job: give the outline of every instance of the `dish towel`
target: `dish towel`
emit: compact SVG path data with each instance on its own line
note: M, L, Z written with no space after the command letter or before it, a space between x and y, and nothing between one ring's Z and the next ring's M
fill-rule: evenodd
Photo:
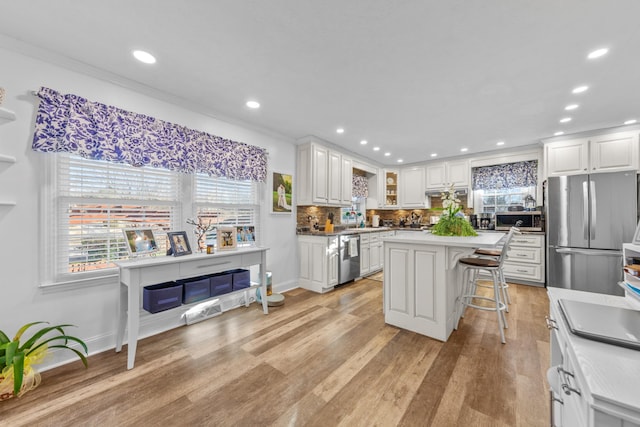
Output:
M354 238L349 240L349 255L350 257L354 257L358 256L358 239L356 238Z

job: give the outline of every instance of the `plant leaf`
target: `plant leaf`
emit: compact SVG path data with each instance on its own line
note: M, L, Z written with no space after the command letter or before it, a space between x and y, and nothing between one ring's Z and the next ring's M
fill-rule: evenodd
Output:
M14 357L18 352L18 341L13 341L8 344L8 345L6 349L5 358L5 366L10 366L13 362Z
M23 333L30 327L37 324L47 323L49 322L39 321L38 322L34 322L26 324L21 327L16 334L13 339L13 341L19 341Z
M10 341L8 337L4 332L0 330L0 344L8 343Z
M50 342L62 339L65 340L65 344L58 344L55 346L59 347L72 349L66 345L66 341L69 340L74 341L78 343L82 346L86 353L88 353L88 349L85 343L80 339L76 337L65 335L61 335L59 336L52 337L39 343L34 347L28 350L26 354L28 355L30 354L42 346Z
M14 395L18 396L22 385L24 373L24 357L25 357L24 353L20 352L13 357L14 382Z
M40 330L33 335L30 339L21 346L21 350L26 351L33 347L36 342L46 334L54 330L62 331L62 334L59 336L65 336L62 327L71 326L75 326L73 325L63 324L65 325L58 325L49 327L45 327ZM38 323L43 323L42 321Z
M82 361L86 369L87 367L88 369L88 363L87 359L84 354L83 354L79 351L73 348L69 347L65 345L53 345L48 348L58 348L67 349L73 351Z

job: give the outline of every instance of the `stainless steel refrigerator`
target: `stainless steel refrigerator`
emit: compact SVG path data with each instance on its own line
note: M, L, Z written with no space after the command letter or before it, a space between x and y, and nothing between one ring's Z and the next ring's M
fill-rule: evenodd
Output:
M549 178L547 184L546 221L548 252L547 286L559 287L615 295L623 295L624 291L617 284L622 278L622 244L632 241L637 223L638 213L637 177L635 171L554 177Z

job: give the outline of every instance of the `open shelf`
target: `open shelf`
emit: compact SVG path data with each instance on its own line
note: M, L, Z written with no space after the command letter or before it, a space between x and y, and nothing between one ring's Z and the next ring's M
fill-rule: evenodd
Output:
M14 163L16 162L16 158L15 157L6 155L0 154L0 162L9 163Z
M4 108L0 107L0 124L8 122L13 121L17 118L14 112Z

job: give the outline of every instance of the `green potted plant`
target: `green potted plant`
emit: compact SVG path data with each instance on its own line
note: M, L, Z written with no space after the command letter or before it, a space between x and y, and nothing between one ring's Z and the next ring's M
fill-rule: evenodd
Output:
M443 236L477 236L477 234L461 212L462 208L453 185L449 189L442 193L441 200L442 198L443 212L437 224L435 224L431 230L431 234Z
M86 356L88 352L87 346L81 339L66 334L64 328L75 325L42 326L29 339L22 343L20 341L24 333L32 326L49 323L40 321L27 324L21 327L12 340L0 329L0 401L8 399L14 396L19 396L27 391L36 387L40 382L40 375L31 365L41 363L50 348L59 348L71 350L81 359L84 365L88 366ZM84 353L69 346L69 341L75 341L81 345Z

